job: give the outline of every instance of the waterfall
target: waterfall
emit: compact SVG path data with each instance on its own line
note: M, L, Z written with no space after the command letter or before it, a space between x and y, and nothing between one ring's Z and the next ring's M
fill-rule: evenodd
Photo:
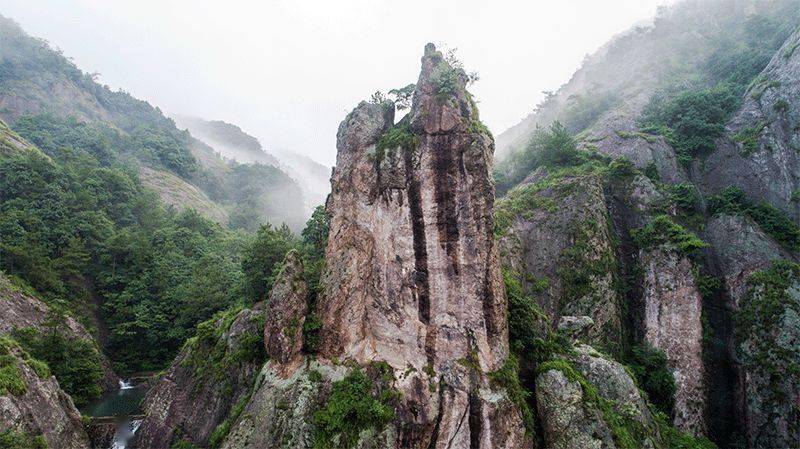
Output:
M132 438L142 423L141 419L138 420L126 421L120 424L115 433L112 445L110 449L126 449L128 441Z
M135 388L130 380L125 380L119 379L119 384L120 390L125 390Z

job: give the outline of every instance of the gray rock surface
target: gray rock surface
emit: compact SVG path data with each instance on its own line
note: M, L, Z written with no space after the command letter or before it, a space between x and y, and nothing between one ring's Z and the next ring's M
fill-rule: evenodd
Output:
M589 341L616 340L619 334L620 324L619 298L614 288L614 276L616 260L611 221L604 194L602 178L593 174L565 177L549 183L546 172L535 172L519 187L498 202L498 214L509 215L511 224L500 241L501 260L504 267L519 276L528 293L532 295L555 327L562 315L591 317L593 324L585 333ZM527 204L523 210L513 210L516 203ZM586 285L579 289L574 288L579 281Z
M732 185L740 187L754 201L766 201L783 210L796 220L800 219L800 203L792 199L793 193L800 189L800 100L800 51L795 51L800 41L800 30L788 38L746 93L744 104L727 126L726 137L718 141L717 150L706 160L703 180L707 189L714 192Z
M264 329L264 340L267 356L281 364L287 364L299 358L303 343L303 326L308 310L307 304L308 288L304 279L302 259L297 251L290 251L285 258L282 269L270 293L268 303L266 307L266 321Z
M705 368L703 363L702 299L693 274L691 262L684 256L675 251L657 248L653 250L643 251L640 256L644 272L644 299L645 309L644 324L645 340L654 347L664 351L675 380L676 388L673 423L677 428L694 435L703 435L705 431Z
M605 413L579 382L570 378L568 374L557 369L550 369L540 373L536 380L536 395L538 414L543 428L544 449L616 448L612 427ZM636 421L642 435L640 443L642 448L660 447L661 437L645 401L631 376L623 365L599 353L587 345L579 345L568 359L573 368L602 399L608 401L616 414Z

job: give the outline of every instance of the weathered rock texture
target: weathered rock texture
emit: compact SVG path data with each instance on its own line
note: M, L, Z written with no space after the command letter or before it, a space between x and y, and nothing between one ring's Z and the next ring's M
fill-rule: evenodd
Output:
M744 104L727 127L726 138L719 142L717 149L709 158L704 165L707 170L702 177L709 190L716 191L732 185L738 186L753 200L766 201L785 211L796 220L800 219L800 202L793 200L793 193L800 189L800 137L798 126L800 119L800 105L796 100L800 95L800 51L796 51L800 43L800 30L788 38L783 47L776 52L771 61L754 82L744 97Z
M741 308L736 315L736 353L742 369L741 385L745 406L745 431L749 447L758 448L796 447L800 441L800 266L783 263L750 276L750 290L739 304Z
M572 367L585 382L584 386L576 379L570 379L570 375L557 369L544 370L536 380L536 401L543 432L544 448L551 449L616 448L612 427L621 423L609 423L611 413L624 416L635 421L641 430L642 438L640 442L642 448L661 447L658 428L636 384L623 365L605 357L589 346L581 345L575 348L575 354L568 359ZM612 409L604 411L593 396L583 388L593 388L597 396L610 402Z
M791 260L792 256L776 242L768 236L750 219L744 216L730 215L719 215L710 219L705 230L705 235L714 250L731 301L730 308L735 309L746 294L749 288L747 280L751 274L769 267L773 261L782 259Z
M54 376L49 375L42 377L33 369L28 356L15 344L5 340L0 345L0 367L2 367L4 380L14 377L20 380L24 385L23 390L0 391L0 433L10 431L44 439L49 448L80 449L89 449L90 441L83 427L80 414L67 394L61 390Z
M589 316L593 323L583 332L588 340L600 344L620 341L620 299L614 287L617 262L612 234L613 228L604 196L602 179L594 174L580 175L554 179L543 172L536 172L498 203L498 231L503 235L500 241L501 260L509 275L517 277L529 294L534 297L555 328L561 316Z
M406 447L465 447L471 440L474 447L517 447L523 440L523 429L519 418L498 429L490 414L505 407L510 415L519 414L512 406L487 402L492 389L483 373L501 368L508 354L505 296L493 236L493 185L490 175L493 150L492 138L479 124L477 110L465 88L466 76L444 60L431 44L427 47L409 116L394 129L406 134L408 145L376 149L380 137L394 127L392 104L360 104L345 120L339 128L337 165L332 181L332 193L327 207L331 220L324 293L318 311L322 321L322 356L350 360L362 365L374 360L384 360L396 371L415 370L398 384L409 420L402 423L397 444ZM432 393L427 384L439 384L442 391ZM475 368L458 362L474 358Z
M225 448L307 448L313 444L314 411L323 406L332 385L354 366L368 370L378 361L394 375L390 388L396 391L395 418L387 427L362 432L357 448L520 448L527 442L521 414L502 389L491 384L486 373L502 367L508 354L506 304L493 235L493 186L490 174L494 141L478 120L477 110L465 88L466 74L450 66L431 44L426 48L410 114L400 124L394 124L394 104L360 103L341 124L337 137L338 154L327 211L331 218L322 293L315 311L322 323L319 361L299 365L276 356L265 366L253 397L226 439ZM290 321L302 308L297 297L287 315L276 318L276 322ZM295 342L285 346L287 339L276 345L296 354Z
M643 251L640 259L644 269L645 339L654 347L664 351L675 379L676 389L673 421L676 427L686 432L698 435L704 434L705 392L704 383L705 379L702 342L702 299L692 272L691 262L685 257L672 250L655 249L650 251Z
M330 392L332 382L341 380L347 371L346 367L314 362L293 371L288 377L284 377L272 362L264 366L254 388L254 393L236 424L222 445L222 449L261 448L309 448L314 446L314 413L323 407ZM319 373L319 378L315 380L311 379L310 372Z
M183 440L201 447L207 447L210 436L217 426L226 419L234 405L248 399L257 374L263 363L262 337L264 318L264 311L259 308L241 310L238 314L222 317L211 323L204 323L199 336L187 344L166 372L148 393L144 402L145 418L136 434L131 446L143 449L152 448L168 448L175 441Z
M303 265L299 254L295 251L290 251L285 258L283 268L270 293L264 330L264 339L267 356L272 360L280 364L287 364L301 357L300 353L303 345L303 326L308 310L307 304L308 288L303 276Z

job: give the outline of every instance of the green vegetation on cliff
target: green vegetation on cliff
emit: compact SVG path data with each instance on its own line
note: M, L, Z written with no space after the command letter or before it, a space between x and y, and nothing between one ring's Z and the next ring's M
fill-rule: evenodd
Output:
M356 368L341 380L333 383L330 395L327 399L325 407L315 413L314 420L317 430L314 435L314 449L349 449L355 447L361 432L371 428L379 431L394 418L394 409L392 405L396 394L393 390L385 385L385 381L376 383L360 369ZM391 377L390 368L387 374Z
M648 224L642 228L634 230L631 233L636 244L642 249L652 249L661 246L681 252L688 255L697 255L700 250L708 246L693 233L682 226L674 222L672 218L666 215L658 215Z
M664 135L668 143L674 148L680 162L688 164L692 160L709 154L715 150L715 142L725 131L725 122L738 105L738 98L729 86L719 86L712 89L686 90L671 96L663 93L654 96L640 118L640 124L645 131L658 133Z
M716 195L712 196L708 199L709 213L714 214L721 214L744 215L749 217L759 225L762 230L791 251L800 250L800 227L782 211L765 202L755 203L747 199L744 192L739 187L728 187Z
M82 405L100 396L101 390L99 383L103 376L101 357L96 347L90 341L78 339L69 339L61 330L61 326L65 325L62 318L55 317L47 326L44 333L32 328L19 329L13 334L21 346L33 356L46 362L46 366L55 375L60 387L71 396L77 405Z
M599 393L597 387L578 371L569 360L561 358L555 358L538 365L538 373L554 370L561 372L569 381L578 383L582 389L584 402L588 405L595 407L600 413L604 422L610 429L617 447L621 449L638 449L652 446L648 441L655 444L657 449L715 449L718 447L705 438L695 438L676 429L668 424L668 418L663 413L656 411L652 412L657 430L650 428L637 419L636 414L628 411L620 404L604 397Z
M32 435L26 432L10 429L0 432L0 449L48 449L48 445L42 435Z

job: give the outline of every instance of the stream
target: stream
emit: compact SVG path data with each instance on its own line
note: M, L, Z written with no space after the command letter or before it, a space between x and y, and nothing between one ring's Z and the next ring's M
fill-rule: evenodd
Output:
M141 403L147 391L146 383L136 385L129 381L121 380L119 390L107 393L86 406L81 410L82 414L97 418L113 418L116 423L116 429L112 443L109 449L125 449L128 442L138 429L141 423L141 419L132 419L132 416L141 415Z

